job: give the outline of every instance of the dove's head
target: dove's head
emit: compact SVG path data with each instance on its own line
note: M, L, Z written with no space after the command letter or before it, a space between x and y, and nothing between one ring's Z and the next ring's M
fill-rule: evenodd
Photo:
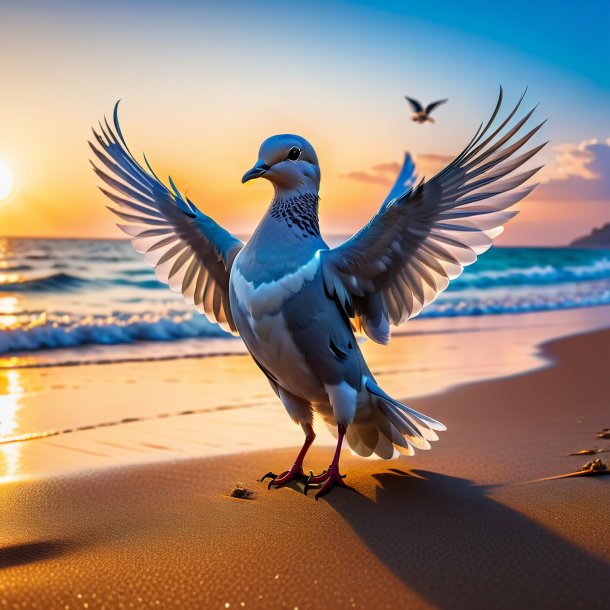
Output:
M277 193L308 192L317 193L320 183L320 171L317 157L313 148L309 142L300 136L288 134L282 134L273 136L264 141L259 150L259 158L254 167L243 176L242 183L256 178L263 177L273 183Z

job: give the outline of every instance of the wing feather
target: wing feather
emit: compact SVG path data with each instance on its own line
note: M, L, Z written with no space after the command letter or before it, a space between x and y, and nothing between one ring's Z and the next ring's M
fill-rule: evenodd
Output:
M434 109L448 101L448 99L444 99L436 101L435 101L429 104L428 105L425 110L426 114L430 114Z
M327 292L338 299L373 340L386 343L390 334L372 332L369 318L385 316L386 323L399 324L416 315L446 289L450 280L458 277L466 266L473 263L479 255L491 247L494 238L502 232L504 224L517 213L511 207L530 193L536 185L522 186L538 172L540 167L517 173L513 173L536 155L546 143L533 147L520 155L516 155L542 127L541 123L523 133L535 109L529 111L520 119L513 121L523 101L524 93L504 120L496 126L503 99L503 92L501 87L498 100L490 118L456 158L428 182L423 182L385 201L380 210L361 231L336 248L322 252L323 275Z
M405 98L408 102L412 108L413 112L417 113L423 111L423 107L419 101L413 98L406 96L405 97Z
M169 189L159 179L144 156L146 169L135 160L126 143L118 122L118 101L113 112L113 129L105 119L99 125L99 133L94 129L94 143L88 142L97 161L104 167L103 171L93 163L95 173L105 185L99 188L116 207L108 208L126 223L117 225L131 238L134 249L143 254L146 263L155 268L156 277L173 290L182 293L184 298L212 321L217 322L227 330L236 332L229 305L229 279L232 262L244 244L203 213L187 198L183 197L169 176Z
M394 185L384 201L382 205L382 209L389 204L392 200L408 191L413 185L416 179L416 168L410 153L405 153L403 164Z

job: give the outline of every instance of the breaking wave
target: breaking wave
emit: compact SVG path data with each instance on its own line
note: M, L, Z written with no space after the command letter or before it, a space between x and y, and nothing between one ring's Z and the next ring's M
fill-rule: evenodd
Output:
M0 334L0 353L20 352L83 346L90 345L108 345L127 344L139 341L171 341L189 338L217 338L230 336L214 324L209 323L204 316L197 313L170 311L164 315L115 313L108 316L86 316L78 319L68 315L45 315L39 312L24 312L10 315L14 318L22 318L21 323L17 323L14 328L3 330ZM0 313L0 325L7 315Z
M40 240L6 240L0 240L0 354L92 346L163 342L171 352L171 342L182 340L222 340L229 336L161 284L127 243L118 241ZM535 312L610 304L610 251L566 248L495 248L463 272L439 298L422 312L421 317L446 317Z
M10 274L4 277L4 281L0 282L0 291L7 292L48 291L79 288L88 283L88 280L68 273L60 272L37 277L30 277L18 275L13 279Z

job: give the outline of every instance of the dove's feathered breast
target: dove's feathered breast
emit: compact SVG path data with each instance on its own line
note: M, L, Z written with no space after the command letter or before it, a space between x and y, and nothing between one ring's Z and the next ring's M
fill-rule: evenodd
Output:
M345 342L347 351L354 348L355 342L338 309L325 293L320 264L320 252L329 249L319 234L317 215L317 195L305 194L293 198L274 200L252 238L235 259L230 278L230 302L236 325L249 350L271 379L280 382L281 387L295 395L313 400L328 401L325 384L341 383L340 375L332 374L332 362L323 363L334 358L330 345L338 349ZM331 334L339 335L342 327L347 331L343 337L330 338ZM311 340L313 329L315 340Z

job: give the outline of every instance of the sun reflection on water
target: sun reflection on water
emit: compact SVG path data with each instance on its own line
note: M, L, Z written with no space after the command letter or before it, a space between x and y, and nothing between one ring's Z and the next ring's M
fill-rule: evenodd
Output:
M23 276L17 273L10 272L12 273L0 273L0 284L14 284L19 283L23 281Z
M18 311L19 311L17 299L16 297L0 297L0 330L6 330L15 327L19 321Z
M24 392L19 370L0 371L0 439L14 435L18 428L17 414L19 410L21 398ZM20 451L19 443L0 445L0 484L19 479Z
M23 311L17 297L10 296L0 297L0 330L28 329L45 324L47 317L45 311Z

